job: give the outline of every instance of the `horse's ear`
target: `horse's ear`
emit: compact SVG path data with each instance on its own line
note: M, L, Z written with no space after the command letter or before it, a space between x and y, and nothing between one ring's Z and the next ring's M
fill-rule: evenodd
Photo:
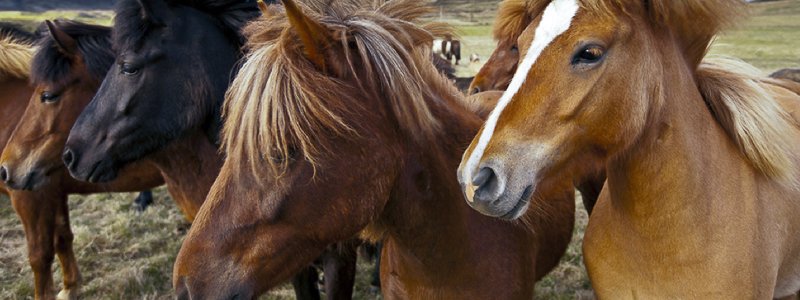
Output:
M260 12L261 10L262 15L268 16L271 15L271 12L268 5L262 0L258 0L257 2Z
M165 23L163 18L159 12L166 10L165 4L167 4L162 0L136 0L141 9L141 15L143 20L153 25L164 25Z
M45 22L49 32L56 44L60 52L66 55L71 56L77 53L77 43L75 39L63 31L57 24L47 20Z
M333 40L326 28L304 14L302 10L297 6L293 0L282 0L288 18L292 27L296 31L302 42L304 47L304 52L307 58L313 62L319 69L325 71L326 67L325 58L325 54Z
M262 15L263 16L268 18L273 17L281 13L282 11L280 7L282 7L275 2L277 1L268 1L260 0L256 3L258 3L259 9L261 11Z

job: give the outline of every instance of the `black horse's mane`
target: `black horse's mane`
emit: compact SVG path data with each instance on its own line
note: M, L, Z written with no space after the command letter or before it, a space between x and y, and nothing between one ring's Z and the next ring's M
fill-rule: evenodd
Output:
M58 28L76 41L77 48L92 79L99 81L103 79L114 61L115 56L111 48L111 31L110 27L82 23L74 21L59 20L55 22ZM38 41L39 48L34 55L31 67L31 80L35 83L58 84L67 79L70 74L73 62L69 55L61 51L52 35L48 34L42 34Z
M237 45L243 45L245 40L240 31L246 23L260 15L257 3L251 0L162 0L169 6L180 5L191 7L209 15L219 22L218 24L228 38ZM138 0L120 0L115 10L116 14L113 40L115 49L135 49L140 47L145 37L150 30L159 25L146 18Z
M19 25L17 24L5 22L0 22L0 38L4 38L9 37L17 41L28 44L32 44L36 41L36 36L35 34L25 30Z

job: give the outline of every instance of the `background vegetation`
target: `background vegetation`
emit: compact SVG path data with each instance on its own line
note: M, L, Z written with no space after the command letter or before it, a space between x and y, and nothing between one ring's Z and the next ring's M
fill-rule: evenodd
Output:
M155 204L144 213L134 213L131 204L135 194L103 194L70 197L71 216L75 240L75 249L84 281L82 293L84 299L172 299L170 278L172 265L188 225L164 189L155 190ZM783 0L753 4L753 15L734 29L721 35L711 52L742 58L767 72L786 67L800 68L800 0ZM468 63L469 53L478 53L485 62L495 45L490 35L492 18L497 1L440 0L441 10L438 16L433 16L454 24L462 37L464 60L458 71L460 76L473 76L482 63ZM7 198L0 198L0 299L27 299L32 297L32 274L28 265L23 232L16 215ZM585 211L580 205L572 244L559 267L537 285L537 298L550 299L577 299L592 298L591 288L582 261L580 243L587 220ZM73 9L37 12L0 11L0 20L20 22L33 29L43 19L67 18L102 24L110 24L112 15L109 11L100 10L78 11ZM367 272L371 263L361 261L356 299L374 299L379 297L369 292ZM288 285L267 294L266 299L292 299L293 295ZM58 264L54 264L55 281L60 283L60 270ZM9 1L0 0L0 7Z

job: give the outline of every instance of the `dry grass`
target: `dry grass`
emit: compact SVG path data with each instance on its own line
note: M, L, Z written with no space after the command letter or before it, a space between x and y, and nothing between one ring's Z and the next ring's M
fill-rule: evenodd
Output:
M75 241L75 248L84 280L83 299L171 299L171 267L187 225L178 210L162 188L155 192L155 204L143 214L133 212L131 205L134 194L106 194L70 197L70 205ZM800 67L800 1L784 0L754 5L755 10L753 18L721 37L711 52L739 57L766 71L787 67ZM27 262L23 231L7 198L0 198L0 299L26 299L32 297L32 275ZM577 213L577 224L572 243L561 264L547 277L537 284L537 299L579 299L592 298L591 288L582 260L580 245L587 219L586 214L582 207ZM459 21L457 27L462 37L464 64L458 68L459 76L472 76L482 64L468 64L469 53L477 53L485 60L496 45L490 36L491 24L487 13L473 13L473 22ZM28 22L30 27L42 19L59 17L78 18L84 21L109 24L111 15L107 12L94 12L59 11L40 14L0 12L0 20ZM368 290L369 263L360 263L355 299L376 299ZM283 286L263 298L268 299L293 299L293 294L289 286ZM466 10L441 16L445 19L459 18L463 21L470 12ZM60 279L60 270L55 263L54 272L58 283Z
M72 226L75 237L75 251L84 281L82 292L85 299L114 298L166 299L171 298L165 291L171 290L170 271L184 233L188 225L162 188L154 194L156 205L141 214L134 212L131 206L135 194L103 194L70 197ZM32 296L32 275L27 264L22 229L8 201L4 199L0 204L0 222L5 233L0 238L0 299L23 299ZM55 281L60 283L60 268L56 262L54 266Z
M70 197L70 210L75 238L74 247L84 282L81 295L85 299L172 299L171 288L171 270L188 224L162 187L154 191L154 204L143 213L134 212L131 204L136 194L127 193L74 196ZM26 257L24 237L22 228L7 198L3 197L0 201L0 278L0 299L30 299L33 293L32 276ZM537 298L559 299L590 296L591 292L580 254L580 242L587 219L586 214L581 205L577 215L578 219L573 242L559 267L550 275L537 284ZM380 298L369 292L369 273L372 267L372 263L360 261L354 299L375 299ZM290 285L283 285L262 299L295 299ZM60 284L60 267L54 263L55 281Z
M132 202L136 195L131 193L103 194L70 197L70 208L72 227L75 236L74 247L84 282L81 294L84 299L172 299L171 288L171 273L173 263L189 225L163 187L154 191L154 204L143 213L133 211ZM33 296L32 274L27 262L23 230L7 197L1 197L0 202L0 270L0 299L27 299ZM355 295L361 299L369 298L369 277L370 263L360 262ZM269 294L264 299L293 299L293 292L290 285L285 285ZM55 281L60 285L60 268L56 262L54 268Z

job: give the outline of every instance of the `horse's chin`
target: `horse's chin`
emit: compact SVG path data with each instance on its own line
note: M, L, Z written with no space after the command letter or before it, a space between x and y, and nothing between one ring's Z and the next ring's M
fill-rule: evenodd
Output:
M92 183L103 183L111 181L117 178L118 174L118 168L116 168L114 163L107 159L98 161L84 168L77 168L69 170L72 177L79 180Z
M36 191L47 185L50 181L50 176L56 171L57 171L63 167L63 165L57 165L49 168L33 168L24 173L24 176L9 181L5 184L10 188L15 190L32 191Z

